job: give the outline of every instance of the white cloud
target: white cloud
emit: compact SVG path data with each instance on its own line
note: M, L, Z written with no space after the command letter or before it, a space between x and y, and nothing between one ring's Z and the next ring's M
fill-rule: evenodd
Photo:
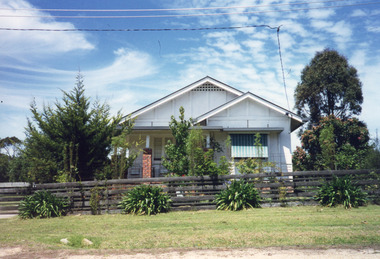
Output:
M308 11L308 17L314 19L325 19L330 17L334 15L335 13L336 12L332 9L316 9Z
M85 34L81 32L54 32L32 31L0 31L0 55L15 57L26 60L31 56L34 58L39 57L43 53L63 53L76 50L89 50L94 49L94 45L87 40ZM6 28L31 29L75 29L74 24L67 22L57 22L52 18L30 17L1 17L1 27ZM36 7L23 0L7 0L0 2L0 8L13 9L13 10L0 10L0 15L31 16L50 16L47 13L34 10L14 10L16 9L31 9Z
M316 29L321 30L325 30L331 28L331 25L332 27L334 23L330 21L318 20L312 20L311 22L311 26L315 28Z
M380 31L380 26L367 26L366 29L368 32L379 33Z
M81 72L84 76L85 94L93 100L97 97L102 101L106 101L111 107L113 115L119 110L130 112L139 107L139 101L147 96L145 88L139 86L139 79L143 77L146 78L154 74L158 70L151 57L145 52L122 48L118 48L114 53L115 57L113 62L98 69L87 70L84 68ZM28 112L30 104L34 98L38 107L42 108L43 104L53 105L56 100L60 101L62 96L60 89L67 91L71 91L75 84L75 76L78 71L68 71L51 68L46 68L35 63L33 67L28 66L22 67L21 65L15 66L14 77L25 78L24 82L14 81L4 81L4 79L0 79L0 95L3 101L0 116L4 119L2 123L9 124L14 124L13 128L18 128L17 136L23 139L23 129L26 125L26 116L30 116L29 112L26 114L19 111L25 111ZM8 135L13 133L6 133L8 129L2 128L0 132L1 135ZM30 72L34 72L33 76L27 77ZM13 111L18 111L18 113L13 114ZM40 82L34 85L34 81Z
M114 51L115 59L110 65L106 65L102 68L95 70L91 70L86 73L86 77L88 77L92 84L102 86L110 86L113 84L122 82L128 80L134 79L145 76L155 73L156 69L153 64L153 60L151 58L147 53L140 51L132 50L124 48L120 48Z
M367 15L366 12L360 9L356 9L352 12L351 17L362 17Z

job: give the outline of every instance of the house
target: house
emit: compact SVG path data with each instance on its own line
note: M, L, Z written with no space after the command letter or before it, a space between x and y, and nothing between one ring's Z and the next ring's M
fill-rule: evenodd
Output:
M285 172L292 171L291 148L291 133L303 124L302 118L288 110L281 107L250 92L243 92L217 80L207 76L140 109L130 114L131 118L135 118L135 125L130 138L134 139L141 138L144 143L143 150L128 173L128 177L155 177L162 176L166 172L161 163L161 159L164 154L164 147L169 139L173 139L168 125L173 114L178 119L180 106L184 107L186 119L192 118L201 127L208 145L212 142L216 142L221 146L223 151L215 153L217 162L222 155L234 162L243 158L256 157L276 163L278 170ZM254 144L254 137L255 133L260 133L262 146L259 154ZM230 144L226 146L226 139L230 139Z

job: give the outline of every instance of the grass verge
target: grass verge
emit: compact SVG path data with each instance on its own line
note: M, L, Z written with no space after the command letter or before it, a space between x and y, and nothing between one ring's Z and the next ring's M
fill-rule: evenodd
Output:
M80 240L87 238L95 243L91 248L104 249L141 249L164 248L213 248L222 247L226 248L299 246L308 247L333 246L380 246L380 206L367 206L356 209L346 210L341 207L335 208L327 208L307 206L302 207L270 208L256 209L236 212L222 211L175 212L153 216L107 215L68 216L59 218L22 220L16 217L9 219L0 219L0 242L1 246L10 246L27 245L34 248L40 247L52 249L71 248L82 248ZM64 245L59 242L66 237L72 245Z

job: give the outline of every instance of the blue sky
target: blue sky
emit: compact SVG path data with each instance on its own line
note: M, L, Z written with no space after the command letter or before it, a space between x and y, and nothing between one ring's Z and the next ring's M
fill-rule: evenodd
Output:
M166 31L103 32L85 31L24 31L0 30L0 137L15 136L24 139L24 128L31 114L29 110L30 104L34 99L38 106L53 104L62 97L61 90L70 91L74 86L78 70L84 75L86 94L94 100L98 97L102 101L106 101L115 113L119 110L127 114L195 81L208 75L243 91L249 91L286 108L287 104L278 49L276 30L261 27L228 30ZM346 56L350 64L357 68L363 86L364 102L360 119L366 122L373 138L380 127L380 112L378 84L380 80L380 1L262 1L236 0L232 1L182 0L175 1L161 0L144 1L104 0L79 1L25 0L0 0L0 28L25 29L49 29L53 30L72 29L175 29L239 27L258 25L280 26L280 40L287 94L291 110L294 105L293 95L303 67L310 62L316 51L331 48ZM87 10L127 10L136 11L93 12ZM103 18L82 18L86 16L103 16ZM104 16L125 16L117 18L104 18ZM293 136L293 146L297 144L297 137Z

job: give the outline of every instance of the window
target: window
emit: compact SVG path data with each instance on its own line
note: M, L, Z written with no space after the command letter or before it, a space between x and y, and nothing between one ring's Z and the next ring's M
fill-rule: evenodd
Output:
M232 157L237 158L247 158L251 157L262 158L268 158L268 134L260 134L260 145L255 146L256 138L255 134L231 134L231 153Z

